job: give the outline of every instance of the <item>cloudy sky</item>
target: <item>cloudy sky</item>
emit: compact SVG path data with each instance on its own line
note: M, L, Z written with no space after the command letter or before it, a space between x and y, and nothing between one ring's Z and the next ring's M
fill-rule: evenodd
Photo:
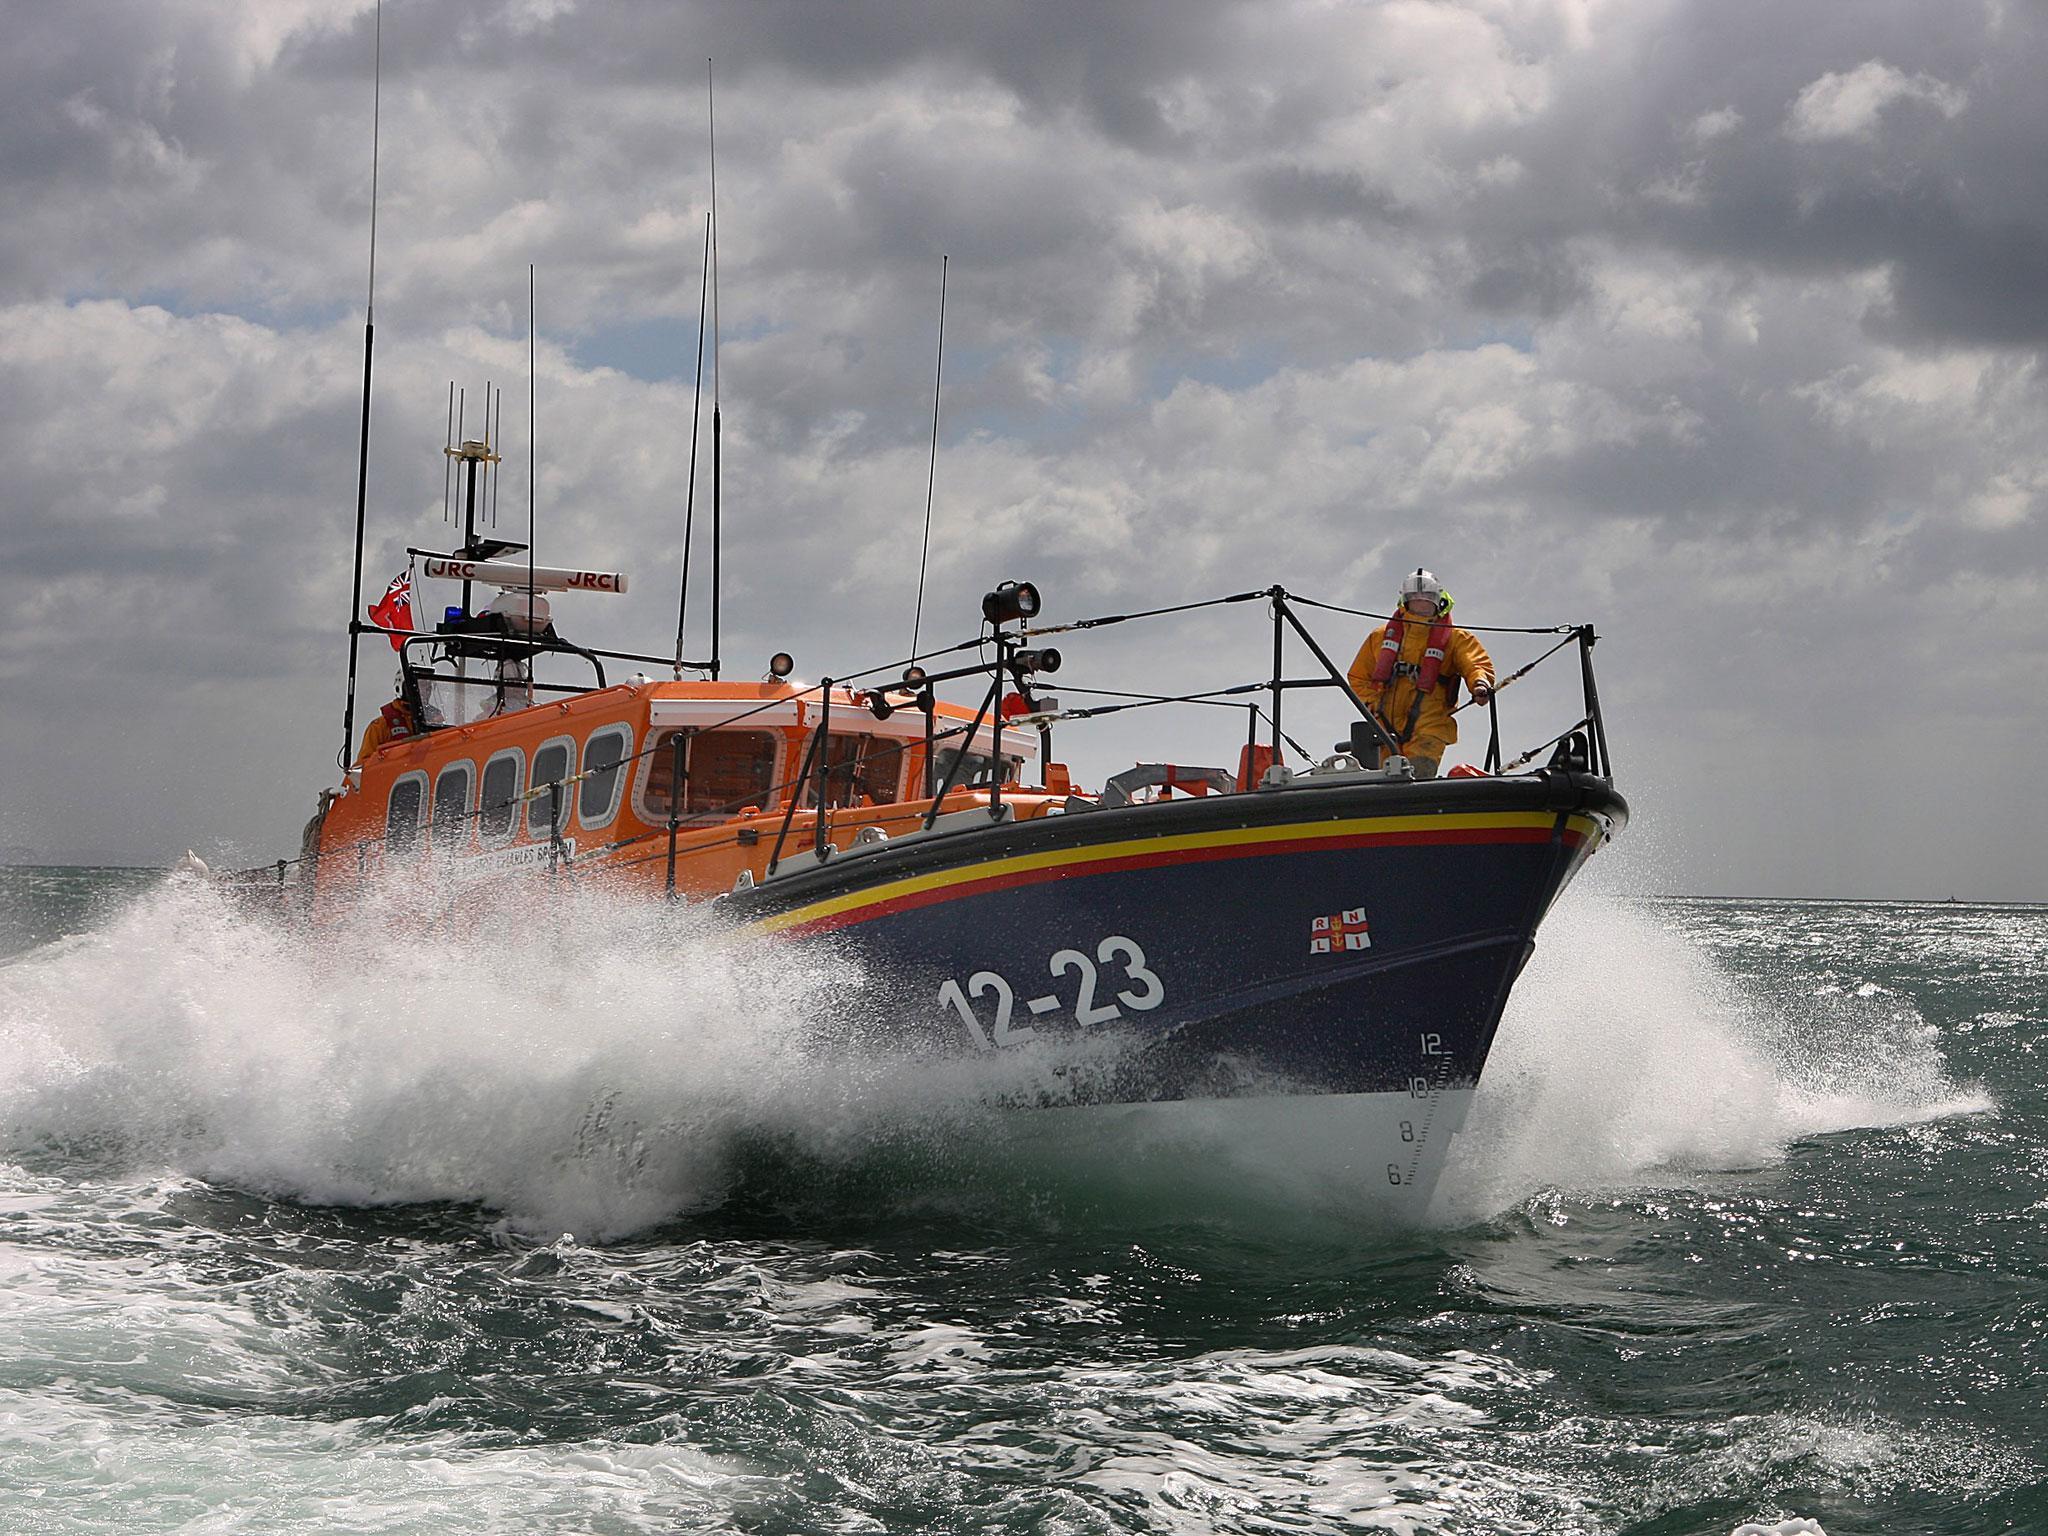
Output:
M526 266L538 269L537 544L541 559L630 570L631 596L562 599L557 622L576 639L660 651L672 643L707 182L704 65L717 56L729 654L741 676L786 646L810 677L902 654L916 585L941 254L952 260L927 638L965 636L988 583L1028 575L1066 617L1269 585L1372 608L1419 562L1443 575L1471 623L1595 622L1617 767L1640 812L1624 871L1642 889L2043 899L2048 435L2040 357L2048 332L2048 20L2026 4L1593 0L1349 3L672 4L538 0L386 0L368 587L380 591L408 545L440 542L446 387L506 387L501 522L526 523ZM0 841L53 856L159 860L189 845L233 860L289 852L339 747L371 175L372 8L359 0L13 1L0 63L0 785ZM1067 646L1071 682L1175 690L1262 675L1263 624L1243 607L1161 630L1110 629ZM1061 750L1091 780L1141 755L1231 761L1230 717L1190 709L1068 729ZM1511 751L1563 725L1566 696L1535 678L1503 697ZM1319 632L1348 658L1361 626L1327 614ZM1322 746L1342 729L1334 705L1304 721ZM390 672L381 645L365 676L374 709Z

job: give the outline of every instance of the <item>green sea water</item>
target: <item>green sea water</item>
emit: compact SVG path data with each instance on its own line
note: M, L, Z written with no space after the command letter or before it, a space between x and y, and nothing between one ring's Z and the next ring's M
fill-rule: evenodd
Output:
M1201 1532L1716 1533L1800 1515L1848 1533L2048 1531L2048 1099L2043 1090L2048 908L1623 899L1575 889L1552 918L1511 1008L1452 1171L1463 1216L1433 1231L1377 1229L1335 1189L1225 1164L1146 1190L1084 1144L1026 1161L972 1079L826 1070L804 1047L818 1023L859 1013L847 978L595 897L536 927L455 913L433 934L376 914L316 935L236 912L204 887L118 871L6 871L0 886L0 1532Z

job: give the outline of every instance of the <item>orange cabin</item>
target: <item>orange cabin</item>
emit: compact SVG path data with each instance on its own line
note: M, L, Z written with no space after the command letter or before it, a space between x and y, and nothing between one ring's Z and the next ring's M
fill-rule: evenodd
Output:
M314 886L319 899L403 861L423 861L477 875L558 868L665 889L674 842L674 890L688 896L711 896L766 877L779 837L783 862L816 849L822 780L826 840L836 849L918 830L933 803L926 789L926 716L906 708L879 720L851 690L833 688L822 765L810 749L821 715L819 691L787 684L690 681L622 684L390 741L369 752L308 834L309 852L318 839ZM989 805L994 782L1010 815L1027 819L1065 801L1064 791L1022 789L1023 765L1039 756L1036 732L985 722L968 738L973 711L941 701L935 708L930 783L938 787L966 753L942 813ZM675 802L679 741L683 792Z

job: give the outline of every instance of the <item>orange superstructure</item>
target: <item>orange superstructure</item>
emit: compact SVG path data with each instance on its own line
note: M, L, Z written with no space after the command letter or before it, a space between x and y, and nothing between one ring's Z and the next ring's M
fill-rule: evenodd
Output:
M1065 802L1066 793L1024 787L1024 765L1038 755L1033 731L974 724L973 710L935 701L929 726L923 710L893 710L880 719L863 694L835 687L825 709L820 689L770 682L661 681L613 685L386 742L367 753L308 834L316 904L330 900L356 880L431 857L438 867L494 876L569 871L687 897L712 896L767 877L771 859L816 858L821 841L837 850L917 831L935 804L926 789L927 735L931 737L931 784L941 786L952 769L958 782L938 807L944 816L999 804L998 815L1025 820Z

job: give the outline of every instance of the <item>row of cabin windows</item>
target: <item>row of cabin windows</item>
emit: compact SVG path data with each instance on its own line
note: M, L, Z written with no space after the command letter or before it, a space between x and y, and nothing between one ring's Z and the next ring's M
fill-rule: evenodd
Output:
M685 748L682 817L719 816L777 809L784 786L777 781L779 735L771 731L720 730L690 734ZM435 840L448 847L464 841L472 818L484 844L510 842L519 821L525 755L515 750L495 755L484 764L479 802L471 801L472 764L449 764L435 780L427 821ZM825 764L826 804L833 809L892 804L902 799L907 742L862 734L832 734ZM624 725L597 730L583 745L581 782L562 791L560 831L569 833L571 790L576 823L585 831L601 830L615 819L623 792L631 735ZM387 845L396 854L416 848L427 785L423 775L408 775L393 786L387 812ZM674 730L658 735L648 756L644 810L651 821L668 817L674 794ZM560 782L571 773L573 742L556 738L533 752L531 783L542 786ZM550 839L553 797L541 795L525 802L526 836L535 842ZM963 783L987 782L987 760L973 756ZM799 804L811 804L813 784L803 784ZM943 777L953 754L943 752L936 769Z
M777 780L778 734L768 731L710 731L689 735L684 748L684 787L679 817L719 816L776 809L787 786ZM834 733L828 740L825 773L827 806L835 809L896 803L901 798L906 743L868 735ZM680 732L662 732L651 752L644 805L649 820L666 819L674 804L675 741ZM810 804L812 783L801 785L799 805Z
M472 819L485 844L509 842L519 821L525 754L515 750L494 755L484 766L480 803L472 803L473 766L466 762L447 765L435 779L427 819L433 838L445 847L465 842ZM609 726L596 731L583 745L582 771L589 776L561 790L559 830L566 835L570 829L570 803L573 798L575 819L584 830L594 831L610 824L617 815L625 778L622 767L632 736L626 726ZM387 809L387 849L396 855L417 848L427 787L424 774L405 775L393 787ZM541 786L558 783L571 773L573 742L560 738L545 743L533 753L531 783ZM525 802L526 834L530 840L547 841L558 828L552 818L557 797L543 794Z

